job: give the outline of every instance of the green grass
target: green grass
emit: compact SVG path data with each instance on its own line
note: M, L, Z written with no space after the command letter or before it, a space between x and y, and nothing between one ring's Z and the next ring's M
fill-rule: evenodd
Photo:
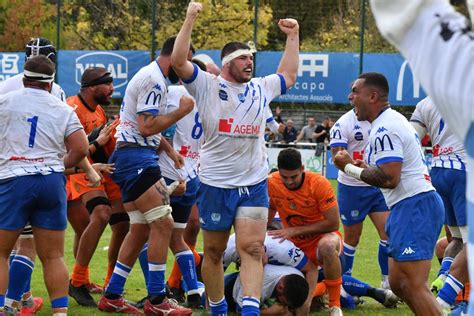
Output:
M368 219L365 223L363 234L359 245L357 249L353 272L353 276L376 287L380 286L380 272L377 259L378 243L379 238L374 227ZM107 228L99 243L99 245L90 265L90 277L91 281L102 284L104 278L107 270L107 251L103 249L108 246L110 238L110 229ZM358 306L354 311L344 310L345 315L413 315L406 305L400 305L395 309L388 309L384 307L371 298L365 298L365 303ZM146 289L141 271L137 262L129 277L126 286L126 298L130 300L138 300L142 298L146 295ZM36 315L51 315L50 305L47 293L43 281L41 261L37 260L35 269L32 280L32 290L35 296L40 296L45 298L45 305L42 311ZM93 308L81 307L70 297L69 312L70 315L107 315ZM66 255L65 260L69 269L73 267L74 259L72 254L73 234L72 228L68 228L66 235ZM430 278L430 281L435 279L439 266L437 260L433 260ZM168 261L168 273L171 268L173 256L169 252ZM202 311L195 311L194 315L207 314ZM327 314L325 313L312 313L315 315ZM199 245L202 245L202 240L199 238ZM94 297L98 300L100 296L96 295ZM331 181L334 187L336 181ZM198 245L198 250L202 248Z

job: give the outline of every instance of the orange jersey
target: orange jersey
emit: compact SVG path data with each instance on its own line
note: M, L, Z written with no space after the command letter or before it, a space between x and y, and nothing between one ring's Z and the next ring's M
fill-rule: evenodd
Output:
M94 112L81 102L81 100L78 95L70 97L66 99L67 104L71 106L75 111L80 121L84 128L86 134L91 134L92 130L105 124L106 124L107 120L106 114L102 107L99 104L96 108Z
M296 190L290 190L286 188L278 172L271 174L268 179L268 186L270 202L270 209L278 211L281 220L284 227L304 226L315 223L324 219L324 212L337 205L337 199L329 181L325 177L313 172L306 171L304 174L304 181L301 187ZM318 242L322 234L313 234L315 235L295 236L291 240L308 255L313 261Z

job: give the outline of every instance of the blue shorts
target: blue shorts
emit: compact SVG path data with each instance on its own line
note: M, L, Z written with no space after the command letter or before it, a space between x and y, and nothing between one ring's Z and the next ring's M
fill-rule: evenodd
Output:
M442 201L439 195L436 191L428 191L405 199L395 204L392 208L385 226L385 230L388 236L388 254L396 261L406 261L431 260L433 256L434 248L440 233L444 220L444 210Z
M54 173L47 175L38 175L22 176L5 180L0 180L0 229L13 231L23 229L29 221L33 227L51 230L65 230L67 226L67 217L66 212L67 208L66 191L65 185L66 179L63 173Z
M170 196L170 204L172 208L172 216L175 223L186 224L189 218L191 211L192 207L196 202L197 193L200 183L199 178L195 177L186 183L186 190L184 194L180 196ZM171 184L174 180L164 177L163 177L167 185Z
M161 179L161 173L158 164L158 156L155 149L146 147L123 147L115 150L109 159L109 163L114 163L116 168L111 177L114 182L120 186L122 196L122 200L124 203L134 201L150 188L154 184Z
M459 170L434 167L430 171L433 186L434 186L441 197L443 201L446 215L445 218L445 224L452 226L467 226L466 205L466 172Z
M257 184L251 186L229 189L214 187L201 183L198 192L197 203L199 210L200 221L202 229L213 231L227 231L232 227L238 207L262 207L269 208L268 186L266 178L265 180ZM244 190L245 187L249 190Z
M341 220L344 225L349 226L363 222L368 214L372 212L381 212L388 211L389 209L379 188L371 187L367 187L349 186L338 182L338 202Z

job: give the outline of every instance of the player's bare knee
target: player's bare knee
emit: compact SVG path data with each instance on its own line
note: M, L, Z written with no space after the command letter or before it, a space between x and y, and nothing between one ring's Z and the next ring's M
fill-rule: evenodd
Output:
M321 240L318 246L318 253L321 258L326 262L334 259L338 260L338 255L337 244L332 242L321 242Z
M91 220L96 220L102 222L106 217L106 224L109 220L111 215L111 204L107 197L102 196L98 196L92 198L86 202L86 208L91 216Z
M259 260L261 259L262 255L263 243L259 241L252 241L242 244L240 244L238 248L241 255L246 254L254 259Z
M222 245L213 244L211 245L205 245L204 250L205 256L203 257L214 265L222 265L222 257L224 252L226 248L226 244Z

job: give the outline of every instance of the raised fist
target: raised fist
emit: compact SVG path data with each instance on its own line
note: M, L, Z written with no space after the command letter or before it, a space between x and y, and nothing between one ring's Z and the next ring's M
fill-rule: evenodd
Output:
M188 6L188 7L186 15L187 17L196 18L198 15L201 10L202 12L202 4L198 2L191 1Z
M278 25L281 31L288 35L293 34L298 34L299 30L299 25L297 21L297 20L289 18L285 19L280 19L278 23Z
M194 106L195 103L193 98L189 96L184 95L180 97L179 108L185 115L189 113L193 110Z

